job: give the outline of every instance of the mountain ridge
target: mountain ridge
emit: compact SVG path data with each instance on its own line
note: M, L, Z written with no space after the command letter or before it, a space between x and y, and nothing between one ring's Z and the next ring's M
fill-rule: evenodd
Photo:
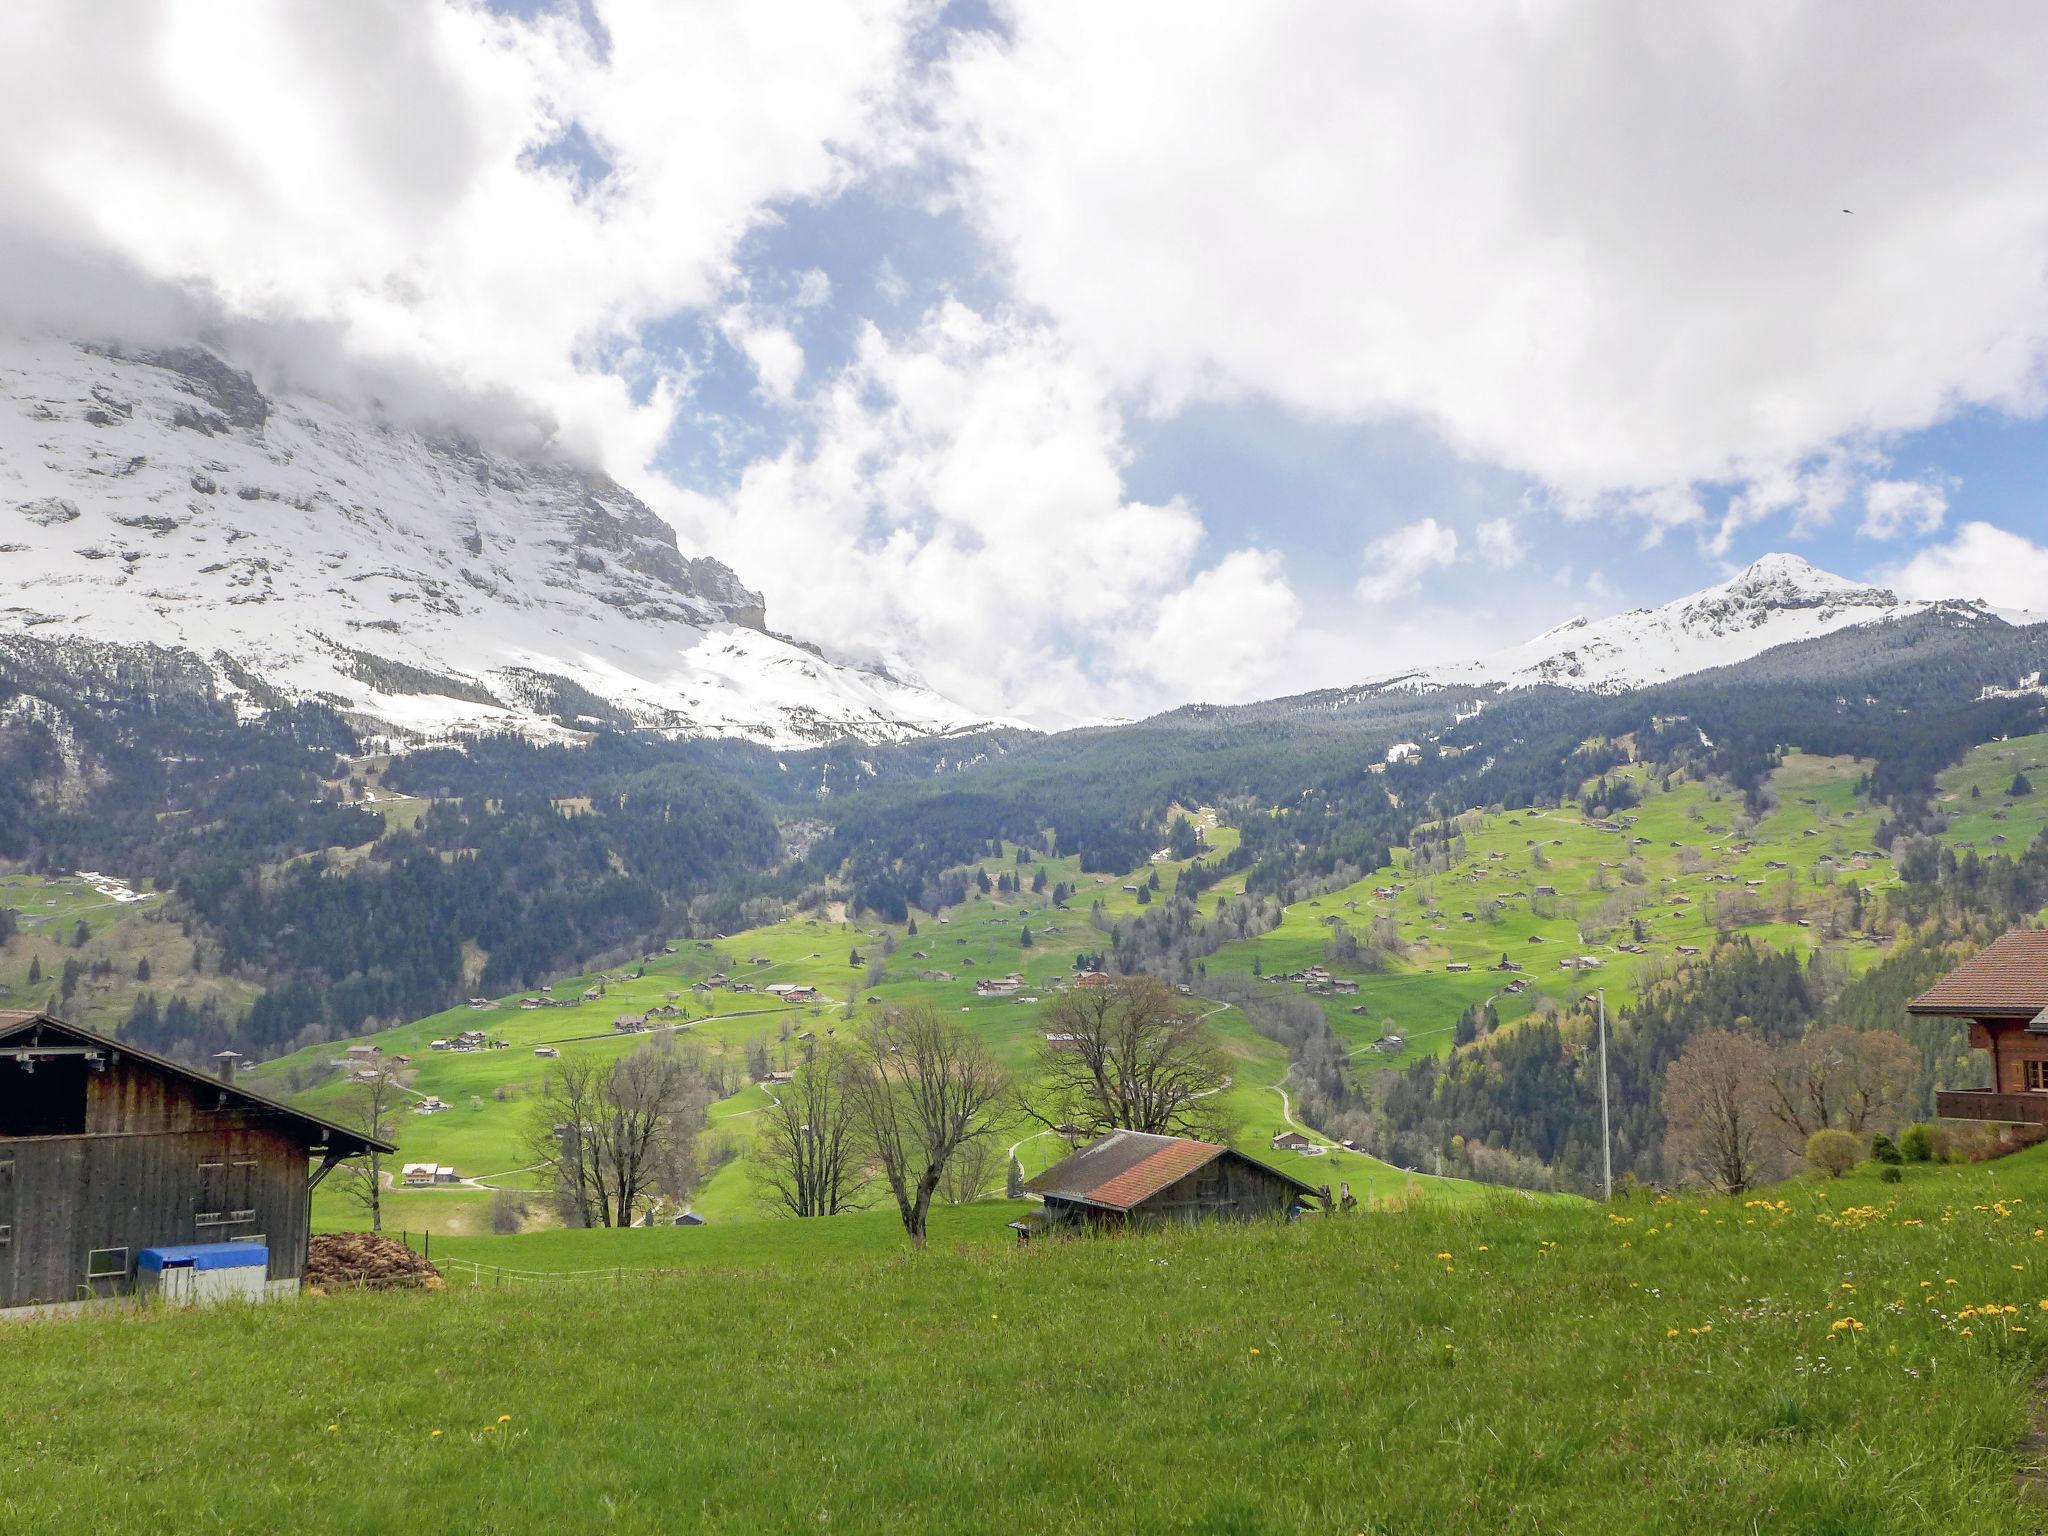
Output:
M669 524L611 478L570 464L517 458L460 436L436 435L361 416L307 394L267 394L217 354L195 347L135 353L59 340L14 339L0 346L0 645L29 635L59 645L155 645L194 656L248 710L284 699L319 699L397 744L496 730L562 740L598 723L796 748L845 737L884 742L1001 725L912 682L829 659L821 649L770 630L763 598L716 558L683 553Z

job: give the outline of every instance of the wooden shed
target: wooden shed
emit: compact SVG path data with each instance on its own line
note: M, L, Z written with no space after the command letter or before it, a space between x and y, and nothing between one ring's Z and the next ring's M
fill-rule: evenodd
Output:
M1227 1147L1202 1141L1119 1129L1100 1137L1026 1183L1025 1190L1044 1199L1043 1208L1012 1224L1023 1240L1048 1231L1202 1219L1246 1220L1281 1216L1299 1202L1323 1199L1317 1188Z
M229 1064L218 1078L38 1012L0 1012L0 1311L97 1301L130 1293L136 1286L145 1250L242 1243L267 1249L266 1293L294 1293L306 1266L311 1190L340 1160L373 1150L392 1153L395 1147L235 1086Z
M1945 1017L1969 1023L1969 1045L1988 1054L1993 1086L1987 1090L1944 1090L1936 1092L1936 1113L1945 1118L1998 1122L2016 1126L2048 1127L2048 930L2016 929L2003 935L1907 1005L1909 1014L1924 1017Z

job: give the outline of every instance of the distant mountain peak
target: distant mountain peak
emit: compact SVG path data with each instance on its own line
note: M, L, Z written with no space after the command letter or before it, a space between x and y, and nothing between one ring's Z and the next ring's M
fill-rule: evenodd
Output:
M1767 553L1727 580L1658 607L1637 609L1596 620L1576 617L1514 647L1474 660L1427 668L1389 682L1400 687L1498 685L1512 687L1551 685L1600 692L1620 691L1743 661L1777 646L1807 640L1855 626L1887 622L1935 609L1959 606L1901 599L1889 589L1850 580L1822 569L1793 553ZM1971 613L1993 618L1980 604L1965 604Z

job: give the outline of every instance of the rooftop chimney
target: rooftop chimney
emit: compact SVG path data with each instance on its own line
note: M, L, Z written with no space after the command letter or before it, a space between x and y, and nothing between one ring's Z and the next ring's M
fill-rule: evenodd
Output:
M234 1083L239 1054L232 1050L224 1050L211 1057L216 1063L217 1074L222 1083L230 1084Z

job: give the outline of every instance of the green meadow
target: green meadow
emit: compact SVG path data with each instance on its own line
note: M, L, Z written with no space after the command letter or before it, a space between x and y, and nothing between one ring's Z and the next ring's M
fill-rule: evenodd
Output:
M1270 1151L1272 1135L1293 1125L1283 1050L1257 1033L1244 1013L1206 996L1232 975L1255 990L1303 990L1272 978L1321 964L1359 990L1316 998L1362 1075L1451 1049L1458 1014L1490 1002L1508 1028L1535 1009L1572 1006L1599 988L1615 1010L1730 932L1801 952L1821 950L1852 974L1881 958L1882 941L1854 925L1853 886L1871 915L1897 876L1871 837L1881 817L1857 791L1864 764L1792 753L1774 775L1767 810L1751 819L1739 797L1709 784L1618 769L1642 802L1608 816L1581 802L1554 809L1464 814L1455 824L1463 855L1447 868L1420 869L1411 849L1351 884L1291 903L1277 928L1207 955L1191 989L1232 1059L1228 1096L1240 1147L1317 1183L1349 1182L1362 1202L1480 1198L1478 1189L1332 1147L1316 1158ZM1138 890L1154 873L1169 894L1185 865L1164 857L1121 875L1082 873L1075 859L1024 861L1008 848L979 867L1023 877L1024 891L980 894L941 914L917 914L916 931L817 909L715 941L681 941L623 967L555 980L552 995L571 1000L598 986L603 997L564 1008L523 1010L514 996L445 1012L374 1036L385 1052L409 1054L406 1095L443 1099L443 1112L398 1115L399 1160L452 1165L464 1183L389 1193L383 1217L388 1228L453 1237L487 1233L492 1187L528 1196L532 1228L548 1225L536 1172L537 1092L547 1061L535 1049L610 1055L636 1048L646 1036L613 1034L612 1018L672 1002L684 1015L664 1028L742 1077L750 1043L784 1068L874 1006L922 1000L961 1016L1014 1071L1030 1070L1051 983L1071 972L1077 955L1107 948L1090 908L1111 922L1143 911ZM1940 796L1955 847L2023 846L2048 820L2048 791L2015 801L2005 794L2015 772L2048 753L2048 736L1981 746L1942 776ZM705 1145L715 1166L691 1203L711 1223L747 1222L765 1216L747 1150L769 1090L751 1083L712 1107ZM340 1042L263 1065L255 1083L335 1113L347 1105ZM1006 1139L1029 1174L1066 1152L1060 1139L1022 1125ZM1331 959L1335 924L1367 941L1394 937L1372 969ZM332 1180L315 1201L318 1227L361 1227L364 1215ZM434 1052L429 1042L475 1027L509 1043L502 1051ZM823 1001L785 1006L758 989L778 980L818 986ZM1027 888L1038 869L1075 892L1058 910ZM1027 982L1014 996L977 997L975 980L1018 972ZM1200 811L1209 858L1234 848L1237 833ZM1204 912L1243 893L1241 873L1203 893ZM749 984L751 992L698 986L719 971Z
M1753 1531L1906 1533L2039 1531L2043 1508L2027 1485L2048 1337L2048 1149L1974 1167L1908 1166L1902 1182L1804 1180L1746 1198L1418 1201L1365 1214L1016 1246L1000 1228L1003 1208L941 1212L931 1251L907 1254L878 1215L661 1233L577 1233L465 1243L479 1257L525 1250L575 1268L594 1239L668 1249L661 1263L568 1282L455 1284L439 1291L334 1295L250 1310L127 1314L16 1325L0 1341L0 1527L12 1532L452 1529L1559 1532Z

